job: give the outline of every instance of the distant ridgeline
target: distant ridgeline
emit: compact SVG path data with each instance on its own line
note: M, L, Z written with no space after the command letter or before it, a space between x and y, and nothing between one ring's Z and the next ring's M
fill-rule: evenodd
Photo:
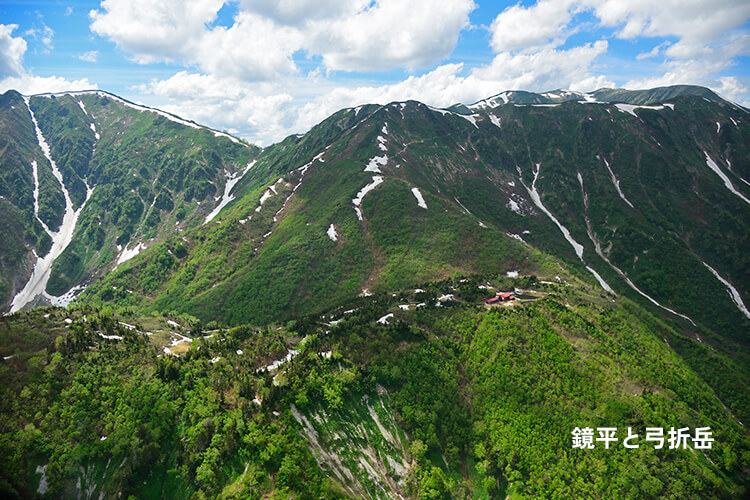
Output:
M675 86L641 91L602 89L590 93L506 91L478 102L439 109L414 101L342 109L311 129L262 150L229 135L101 91L23 96L11 90L0 98L0 301L6 313L72 302L67 310L46 308L4 317L0 329L0 377L4 383L0 452L11 458L0 470L0 490L18 496L115 496L118 491L141 497L455 497L739 497L746 489L750 452L745 424L750 414L750 318L750 113L703 87ZM629 427L644 438L646 427L708 427L713 430L713 449L572 449L572 429L617 427L625 438Z

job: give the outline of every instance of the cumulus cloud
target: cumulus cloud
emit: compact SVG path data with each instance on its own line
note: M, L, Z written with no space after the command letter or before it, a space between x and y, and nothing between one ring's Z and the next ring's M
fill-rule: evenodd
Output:
M560 45L567 37L568 25L576 11L581 8L576 0L542 0L529 7L524 7L518 4L507 8L495 18L490 28L492 36L491 45L496 52L511 51L521 49L528 51L540 48Z
M5 25L0 24L0 79L7 77L13 77L18 76L24 73L23 64L23 57L27 49L26 41L20 37L13 37L12 33L19 27L15 24Z
M223 78L211 75L182 71L165 80L155 81L139 86L137 90L158 99L159 107L165 110L221 130L226 130L261 145L266 145L279 140L290 133L294 119L292 103L293 97L273 86L265 86L246 83L232 77Z
M236 76L246 80L267 80L297 72L292 56L299 51L321 57L327 70L360 71L386 70L399 67L412 68L428 66L449 55L455 46L460 32L469 22L469 14L475 7L473 0L414 0L406 3L400 0L356 1L350 2L299 0L240 2L239 10L230 27L211 26L224 2L220 0L198 0L186 3L179 0L103 0L100 10L92 10L90 14L92 31L115 42L117 46L141 63L173 61L195 65L205 72Z
M282 25L302 27L312 22L342 18L352 16L366 9L370 4L371 0L351 0L343 2L339 0L241 0L240 5L242 9L267 17Z
M70 91L94 89L98 88L96 84L89 81L87 78L75 80L69 80L62 77L54 76L44 77L34 76L30 74L25 74L18 77L10 77L0 80L0 92L5 92L12 89L26 95L30 95L42 93Z
M27 42L21 37L13 37L12 33L19 27L16 25L0 25L0 93L13 89L25 94L31 94L47 92L56 92L68 90L78 90L96 88L96 85L85 79L71 81L58 76L42 77L34 76L26 71L23 66L23 58L27 48Z
M455 0L436 2L429 0L412 0L408 2L397 0L381 0L370 7L352 15L332 20L314 21L308 25L312 40L311 47L315 53L322 55L325 66L332 70L358 71L383 70L398 67L414 68L427 66L449 55L455 47L460 31L469 24L469 14L475 7L473 0Z
M666 41L655 46L648 52L641 53L636 56L636 60L642 60L644 59L657 57L662 50L672 44L670 43L672 42Z
M94 9L89 12L92 31L113 41L118 47L141 63L180 60L189 56L205 29L205 25L214 21L223 3L223 0L194 0L187 2L180 0L102 0L101 6L102 11Z
M596 58L607 51L608 43L605 39L566 50L546 49L530 53L513 54L505 51L497 55L489 66L476 70L476 77L497 82L507 89L517 89L537 91L565 87L576 90L593 90L596 86L612 85L605 77L593 77L591 66Z

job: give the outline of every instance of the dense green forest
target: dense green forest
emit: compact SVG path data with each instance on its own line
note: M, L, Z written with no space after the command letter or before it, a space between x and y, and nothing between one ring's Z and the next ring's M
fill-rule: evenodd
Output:
M131 310L80 306L69 309L45 308L0 319L0 391L0 448L4 458L0 472L5 497L80 497L189 498L330 498L358 496L389 498L399 493L414 498L546 498L614 497L737 498L745 491L750 453L750 437L740 422L750 417L747 391L749 376L744 359L721 356L721 382L704 379L698 374L717 369L712 348L693 340L686 343L681 333L626 300L611 302L603 295L577 283L542 284L534 277L483 276L429 283L418 288L352 300L320 315L298 317L283 324L225 329L185 315L134 316ZM711 450L657 449L642 440L639 449L626 449L617 443L610 448L573 449L570 434L575 427L630 427L642 437L646 427L711 427L715 441ZM478 300L488 292L477 286L524 287L535 291L511 306L487 309ZM181 356L167 355L163 349L175 349L175 338L189 345ZM682 359L667 344L685 353ZM436 300L450 291L450 300Z

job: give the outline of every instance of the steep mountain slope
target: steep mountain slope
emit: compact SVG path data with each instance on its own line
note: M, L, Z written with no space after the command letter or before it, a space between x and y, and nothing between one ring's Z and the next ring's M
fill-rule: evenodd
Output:
M0 203L11 227L0 256L0 266L4 270L0 292L0 304L13 310L39 302L66 303L84 285L99 275L131 257L150 244L187 227L201 224L212 209L231 197L231 188L247 170L259 150L223 133L213 131L162 112L133 104L105 92L95 91L26 97L10 90L0 100L0 136L4 153L0 157Z
M263 151L255 168L274 174L267 186L249 192L218 216L216 225L182 234L185 256L170 258L176 239L122 268L91 289L88 298L155 310L188 310L206 320L266 322L286 315L320 309L363 292L407 286L457 273L519 271L552 277L559 271L555 257L605 290L635 298L699 337L713 334L746 343L749 322L748 259L749 234L750 122L746 111L701 88L685 86L634 92L605 90L586 95L562 91L542 94L511 92L456 111L438 110L413 101L342 110L302 137L292 137ZM606 97L643 104L599 102ZM161 278L143 283L143 277L156 273Z

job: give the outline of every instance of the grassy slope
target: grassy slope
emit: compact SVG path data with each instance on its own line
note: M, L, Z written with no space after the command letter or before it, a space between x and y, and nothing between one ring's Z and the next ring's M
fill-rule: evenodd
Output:
M31 103L76 207L85 199L85 178L95 190L81 215L73 242L55 263L47 290L54 295L61 294L73 285L110 267L120 252L115 246L134 248L139 241L146 242L154 238L161 240L174 233L175 228L200 224L223 192L226 172L241 171L258 152L258 148L237 144L224 137L215 137L212 131L183 126L154 113L135 110L104 94L89 94L81 96L33 97ZM101 138L97 141L90 126L92 122ZM79 101L85 106L86 112L79 106Z

